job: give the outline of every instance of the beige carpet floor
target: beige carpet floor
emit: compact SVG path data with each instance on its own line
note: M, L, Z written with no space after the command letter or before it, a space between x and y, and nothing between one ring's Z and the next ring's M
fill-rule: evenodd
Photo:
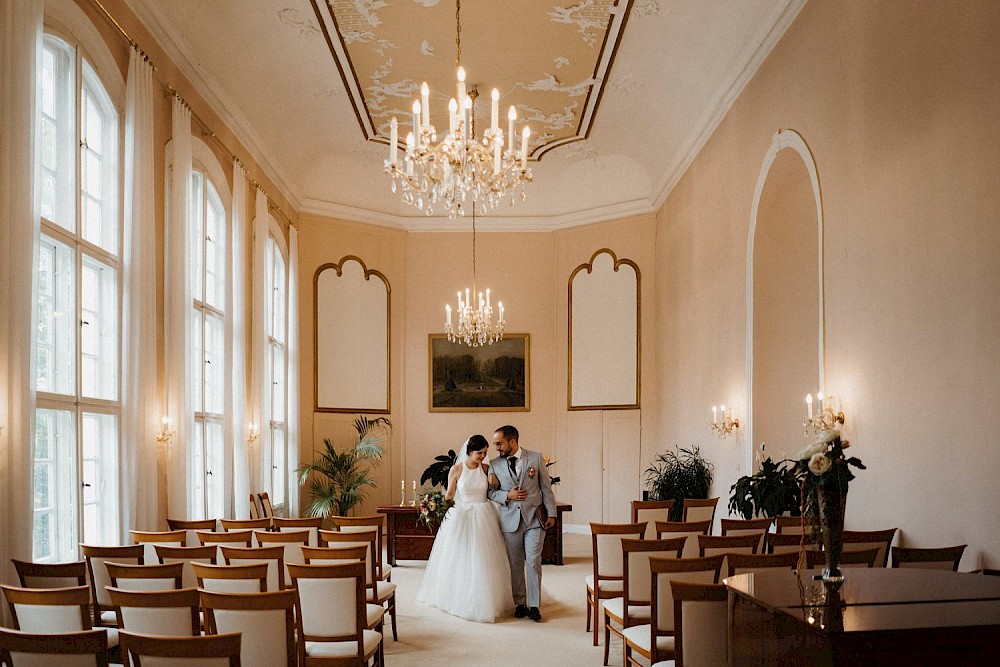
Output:
M585 631L585 577L592 572L590 535L565 534L564 566L543 565L543 587L548 595L541 608L544 619L541 623L510 617L491 624L477 623L458 618L417 602L415 597L423 578L425 561L401 561L393 568L392 581L397 584L398 631L399 641L393 642L387 622L386 629L386 667L416 667L521 666L556 667L567 665L575 667L602 665L603 648L592 646L591 635ZM612 637L609 665L622 666L622 648L620 640Z

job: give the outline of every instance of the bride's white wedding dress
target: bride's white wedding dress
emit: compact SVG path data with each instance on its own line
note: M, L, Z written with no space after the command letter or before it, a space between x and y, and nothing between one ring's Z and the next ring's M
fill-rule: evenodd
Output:
M454 507L449 510L438 531L426 569L417 600L459 617L480 622L492 622L513 610L510 570L504 541L500 529L497 509L487 498L488 479L481 468L470 469L465 466L457 482Z

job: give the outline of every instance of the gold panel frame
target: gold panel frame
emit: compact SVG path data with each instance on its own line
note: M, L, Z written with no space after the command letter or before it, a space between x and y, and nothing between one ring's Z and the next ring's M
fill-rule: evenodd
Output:
M642 364L641 327L641 309L642 305L641 286L641 271L634 261L625 258L619 259L612 249L605 247L594 252L588 262L580 265L571 272L568 281L568 310L567 409L571 411L590 410L615 410L638 409L641 405L641 368ZM592 274L595 260L600 254L608 254L613 262L613 268L616 273L622 265L628 265L635 271L636 281L636 334L635 403L624 404L574 405L573 400L573 281L582 270Z
M503 339L490 345L472 348L447 341L446 334L428 334L428 412L530 412L530 336L526 333L504 334ZM507 354L523 354L523 401L511 402L511 396L504 397L500 391L486 391L478 397L471 397L468 405L447 405L439 400L435 405L435 360L443 359L442 350L454 352L456 356L472 355L480 360L494 360ZM503 405L490 405L500 401Z

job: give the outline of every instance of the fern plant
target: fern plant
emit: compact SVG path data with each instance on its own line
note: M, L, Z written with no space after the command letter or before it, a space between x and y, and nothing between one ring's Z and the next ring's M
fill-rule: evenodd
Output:
M301 465L298 470L300 486L308 483L312 500L304 509L305 515L316 516L345 515L363 499L365 490L377 485L370 475L373 462L381 461L384 450L381 444L388 436L392 426L387 417L368 418L360 415L354 422L357 438L356 445L338 452L330 438L323 438L324 448L313 462Z

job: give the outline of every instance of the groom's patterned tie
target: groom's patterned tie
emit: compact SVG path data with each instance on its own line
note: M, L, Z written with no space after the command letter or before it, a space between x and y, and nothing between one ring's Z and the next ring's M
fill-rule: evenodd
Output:
M513 456L509 456L507 460L510 472L511 478L516 480L516 472L517 458Z

